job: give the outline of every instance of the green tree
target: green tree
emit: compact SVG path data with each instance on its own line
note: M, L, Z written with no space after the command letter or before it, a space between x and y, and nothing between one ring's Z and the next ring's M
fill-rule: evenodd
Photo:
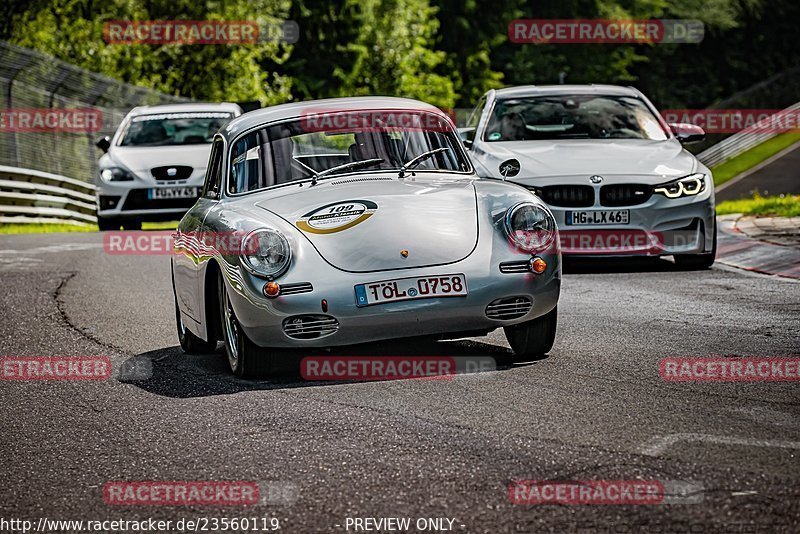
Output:
M51 0L46 7L35 5L15 13L9 41L20 46L34 48L76 65L131 83L200 100L259 100L263 104L273 104L287 100L290 96L291 80L277 71L265 72L259 64L267 57L276 65L285 60L291 50L291 46L268 41L237 45L186 45L108 44L103 39L103 24L111 20L253 20L252 13L258 13L257 21L262 25L284 19L288 13L289 0L237 0L233 1L155 0L108 0L104 2L89 0Z
M426 0L348 0L351 4L360 6L358 35L353 42L345 45L344 50L355 54L355 62L350 70L337 69L336 74L343 79L343 92L351 94L373 94L394 95L420 99L441 107L453 107L455 100L453 85L448 76L435 72L445 61L445 53L433 49L438 22L434 16L435 11Z
M303 41L296 46L286 64L286 71L293 79L297 98L311 98L373 94L399 96L422 99L440 107L452 107L455 101L453 84L445 67L445 53L435 50L435 41L438 24L433 7L425 0L301 0L293 5L290 15L300 24Z

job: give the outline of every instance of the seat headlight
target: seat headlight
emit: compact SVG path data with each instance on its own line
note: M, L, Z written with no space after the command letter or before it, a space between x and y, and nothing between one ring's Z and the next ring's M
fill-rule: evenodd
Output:
M655 186L654 193L661 194L671 199L689 196L694 196L704 191L706 187L706 175L702 173L697 173L666 183Z
M528 202L524 202L514 206L507 211L505 218L505 230L512 242L519 248L528 252L534 252L541 251L551 245L556 238L557 232L555 220L547 210L538 204Z
M243 266L254 275L272 278L278 277L288 268L291 258L291 248L286 238L280 233L274 230L266 229L260 229L248 233L242 242L241 255Z
M111 168L106 168L100 171L100 175L102 179L106 182L114 182L133 181L134 179L133 175L125 169L120 167L109 167Z

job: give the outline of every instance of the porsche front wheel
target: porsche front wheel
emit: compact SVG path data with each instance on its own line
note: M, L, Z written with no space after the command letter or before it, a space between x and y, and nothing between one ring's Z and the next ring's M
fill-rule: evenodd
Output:
M218 278L218 286L221 327L225 344L225 350L231 370L236 377L254 377L268 375L272 372L274 354L270 349L255 345L246 335L242 329L231 304L226 285L221 273Z
M554 343L557 325L557 307L541 317L516 325L504 327L505 334L514 354L513 361L524 361L541 358L550 351Z

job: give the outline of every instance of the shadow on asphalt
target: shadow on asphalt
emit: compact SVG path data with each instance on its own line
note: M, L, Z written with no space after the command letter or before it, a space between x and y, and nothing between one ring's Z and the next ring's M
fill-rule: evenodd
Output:
M352 381L306 381L300 377L300 363L303 358L309 356L437 356L469 358L490 357L497 361L496 370L503 371L535 363L505 364L512 351L503 347L470 339L446 341L413 338L364 344L330 350L306 350L292 351L283 356L275 377L260 379L239 379L232 375L222 348L213 353L200 355L187 355L177 346L147 352L130 358L127 362L136 362L147 358L152 364L152 375L143 380L119 380L154 394L177 398L186 398L233 394L241 392L263 390L329 386L353 383ZM433 376L408 380L435 380L443 377ZM391 380L388 382L398 382L402 380Z
M663 272L681 272L685 269L677 267L672 261L657 257L638 257L620 258L598 257L564 257L562 265L564 274L591 274L624 273Z

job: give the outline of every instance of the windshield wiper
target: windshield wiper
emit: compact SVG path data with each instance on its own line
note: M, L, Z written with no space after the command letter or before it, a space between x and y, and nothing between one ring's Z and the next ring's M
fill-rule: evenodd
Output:
M406 171L415 168L418 164L434 155L443 151L450 150L448 147L441 147L423 153L415 157L401 166L399 170L399 178L403 178Z
M313 175L311 186L316 185L318 179L324 176L332 173L338 170L344 170L348 169L374 165L383 162L383 159L379 158L371 158L371 159L356 161L347 163L326 169Z

